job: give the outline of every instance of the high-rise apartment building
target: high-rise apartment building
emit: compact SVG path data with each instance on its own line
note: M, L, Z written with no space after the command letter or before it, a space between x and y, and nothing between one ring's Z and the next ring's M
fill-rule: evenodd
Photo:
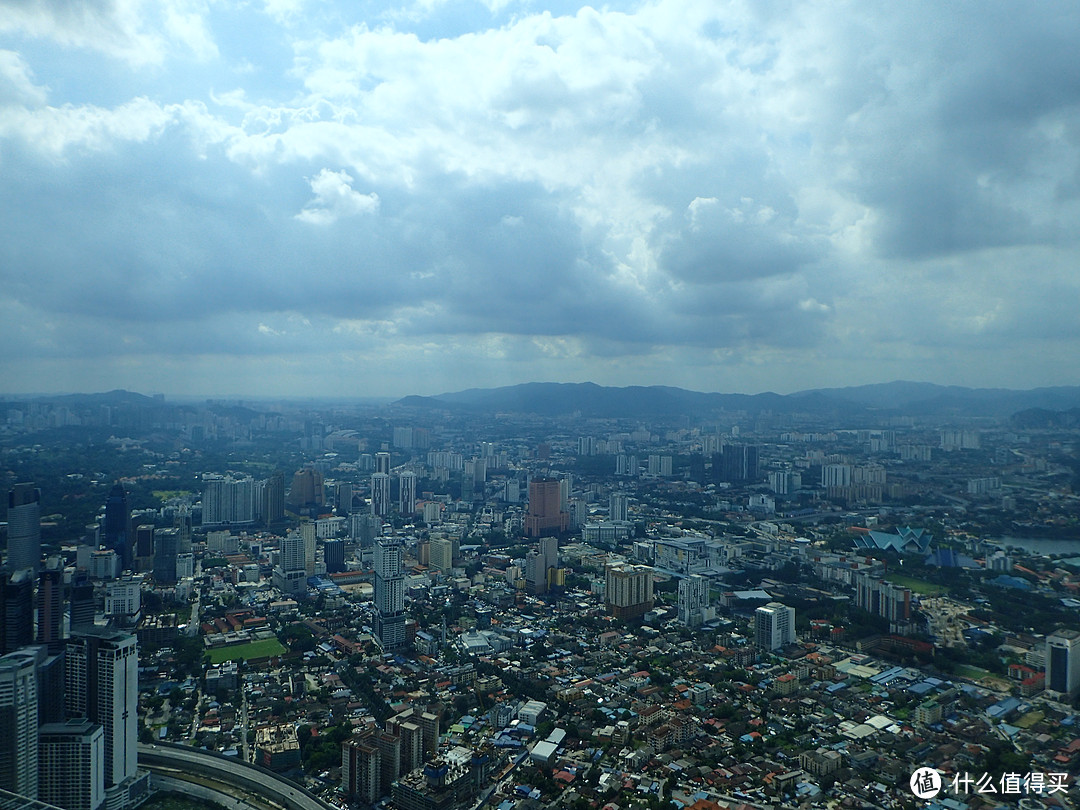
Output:
M755 612L755 637L757 646L765 650L776 650L795 642L795 609L776 602L772 602L758 608Z
M625 620L636 619L653 608L653 571L651 567L639 565L614 565L607 568L605 578L605 601L608 612L618 619Z
M388 473L376 472L372 474L371 483L371 513L380 517L387 517L390 513L390 477Z
M391 471L391 457L389 452L382 451L375 454L375 472L389 475Z
M137 733L138 659L136 638L128 634L110 630L87 628L73 633L67 641L65 656L65 713L69 719L84 719L102 726L104 737L104 782L106 790L120 786L136 777L137 753Z
M202 525L209 526L248 525L255 523L255 487L253 479L249 477L238 478L211 474L204 474L202 478L203 485L202 506Z
M561 508L562 500L561 484L559 479L549 478L536 478L529 482L529 499L528 512L525 518L525 531L528 536L535 537L558 534L567 531L569 524L569 514Z
M623 493L612 493L609 498L609 519L612 521L619 521L624 522L628 520L628 511L629 499L627 495Z
M376 543L374 551L374 564L375 584L374 591L376 611L375 624L375 636L382 650L395 650L404 646L406 639L405 631L403 549L401 542L396 538L382 538Z
M415 473L409 470L405 470L401 475L399 479L399 510L401 514L411 516L416 512L416 486L417 478Z
M38 797L38 750L37 741L38 719L38 700L36 670L36 656L31 650L7 653L0 658L0 718L2 725L0 732L0 789L31 798Z
M38 799L66 810L97 810L102 806L105 796L104 773L105 750L103 727L86 719L73 719L66 722L50 723L41 726L38 733L38 753L39 775Z
M32 483L18 483L9 491L7 512L8 538L7 567L12 570L31 568L36 572L40 565L41 549L40 492Z
M678 584L678 620L684 625L690 627L700 626L704 619L704 613L709 606L710 588L708 578L695 574L681 579Z
M272 579L273 585L284 594L304 594L307 590L307 579L305 538L299 534L292 533L281 540L277 564L273 570Z

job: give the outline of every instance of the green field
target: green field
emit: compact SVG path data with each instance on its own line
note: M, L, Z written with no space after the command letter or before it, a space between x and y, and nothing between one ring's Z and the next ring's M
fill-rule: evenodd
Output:
M934 596L946 593L948 589L944 586L932 583L912 577L895 574L891 574L885 576L886 581L899 586L908 588L914 593L921 595Z
M213 649L208 652L211 663L218 664L225 661L254 659L277 655L285 653L286 649L276 638L272 638L234 646Z
M955 675L977 681L992 674L989 671L972 665L961 664L955 667Z

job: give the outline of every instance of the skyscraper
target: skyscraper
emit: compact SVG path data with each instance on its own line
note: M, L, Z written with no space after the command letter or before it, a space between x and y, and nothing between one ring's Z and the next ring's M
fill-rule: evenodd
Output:
M121 568L130 569L133 561L132 546L129 535L130 531L130 513L127 502L126 493L121 483L117 482L112 489L106 501L103 532L103 542L106 547L115 551L121 562Z
M390 477L387 473L377 472L372 474L371 485L371 510L372 514L382 517L389 515L390 511Z
M62 628L63 598L63 573L59 558L52 558L40 572L38 579L37 610L37 642L48 646L50 652L58 652L63 649Z
M38 700L34 652L28 650L6 654L0 658L0 767L0 789L37 799L38 791L38 759L37 740L38 720L37 716Z
M411 515L415 513L416 509L416 474L409 470L405 470L401 475L399 479L399 510L402 515Z
M104 734L104 782L106 791L136 777L137 750L137 685L138 663L136 637L111 630L84 629L73 633L67 642L65 660L65 708L68 719L85 719L102 727Z
M391 457L389 452L384 451L375 453L375 472L389 475L391 470Z
M147 573L152 571L155 562L154 558L155 550L154 537L156 528L151 524L140 524L135 528L134 557L135 570L140 573Z
M374 559L375 587L374 591L376 611L375 624L375 636L382 650L396 650L405 645L403 546L398 538L381 538L375 546Z
M202 524L215 526L242 525L255 523L255 488L253 479L249 477L237 478L212 474L204 474L202 478L203 486L202 505L203 503Z
M77 572L71 586L69 605L70 621L70 629L74 631L80 628L93 625L95 621L96 603L93 584L88 579L85 572Z
M153 576L156 583L171 584L177 582L177 559L180 552L180 531L176 528L157 530L154 535L155 543L153 562Z
M755 610L755 639L758 647L770 651L779 649L795 641L795 609L777 602L771 602Z
M36 572L40 565L41 547L40 490L31 483L18 483L9 491L7 516L8 528L8 549L7 564L12 571L30 567Z
M561 483L558 479L548 478L536 478L529 482L529 498L528 513L525 518L525 528L527 536L536 537L558 534L567 530L569 523L569 514L561 509Z
M23 569L13 572L0 569L0 655L13 652L33 641L33 581L31 569Z
M1046 642L1046 673L1045 684L1047 689L1073 697L1080 692L1080 632L1072 629L1060 629L1048 636Z

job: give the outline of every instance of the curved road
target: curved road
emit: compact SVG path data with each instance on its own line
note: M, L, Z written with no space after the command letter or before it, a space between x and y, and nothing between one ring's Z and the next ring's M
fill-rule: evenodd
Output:
M138 744L138 764L155 773L155 767L168 769L168 776L177 777L176 771L203 775L250 791L274 802L289 810L334 810L333 806L323 801L306 790L264 768L243 763L238 760L183 746Z

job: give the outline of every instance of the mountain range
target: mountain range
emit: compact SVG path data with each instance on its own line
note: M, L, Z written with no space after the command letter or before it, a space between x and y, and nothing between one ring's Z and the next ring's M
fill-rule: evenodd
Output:
M754 415L767 412L847 416L876 414L928 418L1005 418L1032 411L1027 420L1054 422L1053 416L1039 416L1043 411L1050 415L1080 407L1080 386L1065 386L1024 390L971 388L902 381L851 387L814 389L783 395L769 392L751 395L743 394L706 393L665 386L606 387L591 383L530 383L490 389L469 389L431 397L409 396L395 402L396 406L457 411L527 413L553 417L571 415L617 418L707 417L736 412Z

